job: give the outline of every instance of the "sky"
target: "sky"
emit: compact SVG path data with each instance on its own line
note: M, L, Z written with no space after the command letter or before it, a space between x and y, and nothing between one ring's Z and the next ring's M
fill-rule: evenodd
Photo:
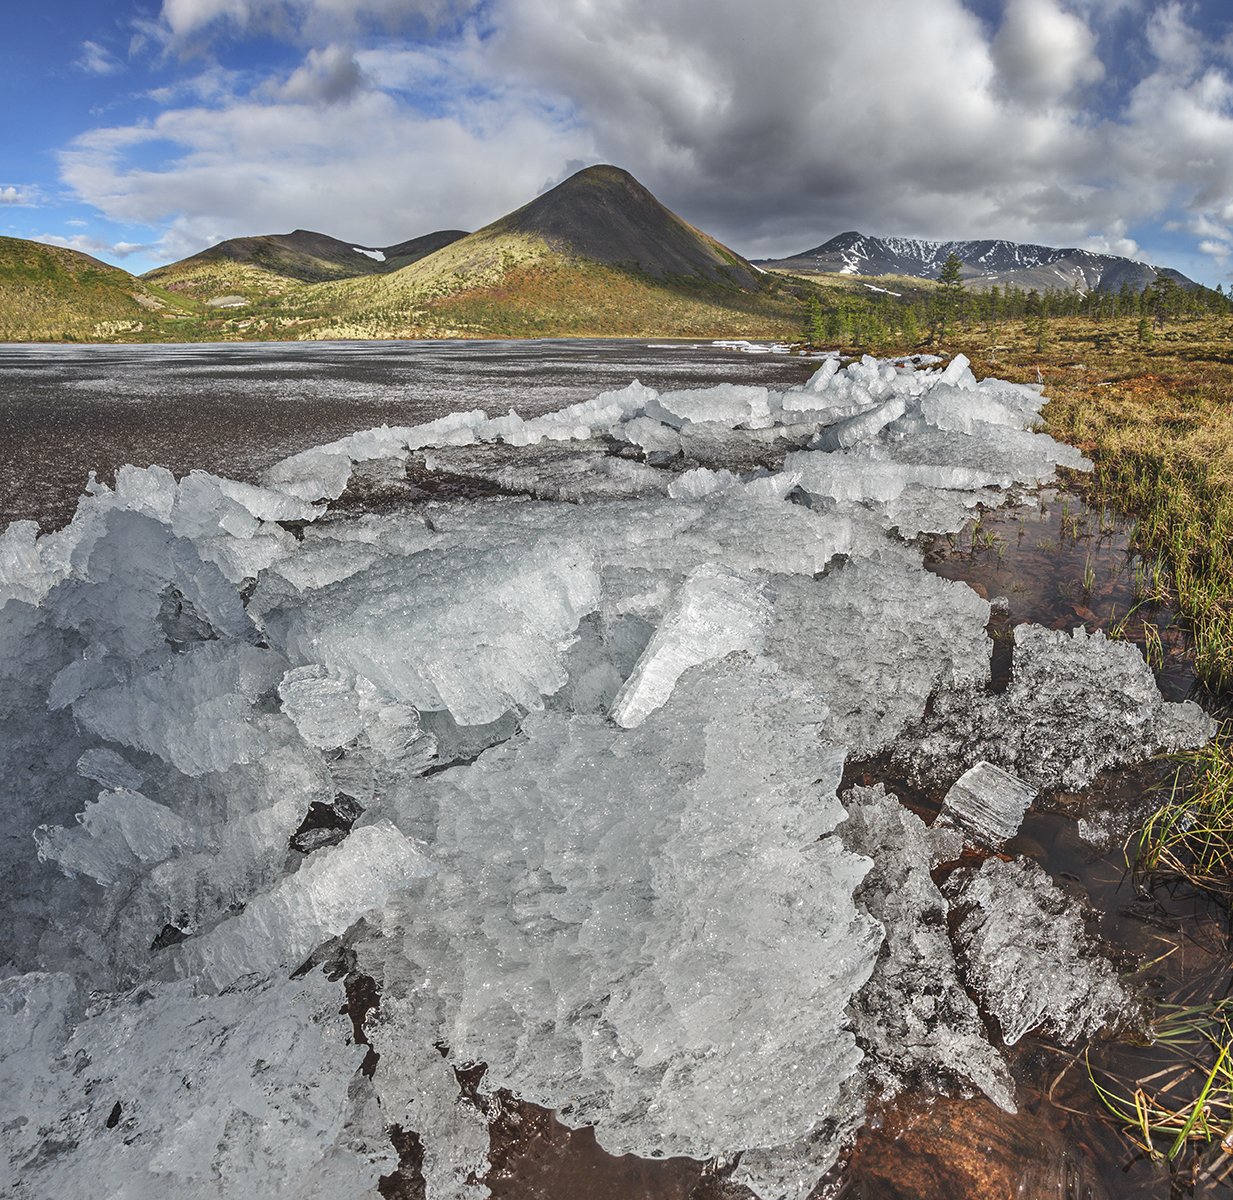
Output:
M688 0L9 0L0 37L0 234L72 246L137 274L230 237L307 228L376 248L445 228L477 229L594 162L627 168L673 210L750 258L797 254L845 231L941 239L996 237L1117 253L1176 268L1211 286L1233 280L1233 5L1223 0Z

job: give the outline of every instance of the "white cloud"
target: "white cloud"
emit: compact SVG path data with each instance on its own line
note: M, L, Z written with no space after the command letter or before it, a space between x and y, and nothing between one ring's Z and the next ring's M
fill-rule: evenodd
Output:
M1113 255L1134 259L1138 259L1140 255L1140 246L1136 240L1125 235L1123 222L1111 222L1111 228L1103 234L1091 235L1080 240L1080 247L1095 253Z
M79 69L88 73L98 75L111 75L124 70L124 64L107 48L96 42L88 40L82 42L80 55L74 64Z
M330 40L359 29L382 28L391 31L417 24L432 28L477 6L478 0L163 0L161 15L165 37L176 43L220 30L248 32L273 31L294 40Z
M116 220L165 229L158 253L167 262L230 236L312 228L367 245L389 244L441 228L476 228L526 201L546 175L569 157L595 158L587 136L553 119L537 103L502 93L469 97L464 110L426 114L384 92L361 87L343 104L325 105L287 100L285 86L278 96L233 96L218 105L172 108L147 124L100 129L81 136L61 156L62 176L77 194ZM175 154L153 166L143 164L149 146L171 143Z
M1192 72L1203 59L1205 39L1187 22L1185 6L1176 0L1171 1L1154 9L1147 24L1147 39L1149 48L1163 67L1174 74Z
M118 259L122 260L136 254L147 252L149 247L141 244L124 241L113 242L90 235L80 235L66 236L55 234L34 234L29 240L74 250L109 260Z
M684 214L750 253L800 250L845 228L937 236L1080 237L1118 214L1089 201L1077 212L1078 189L1095 147L1090 128L1062 104L1037 112L1007 100L987 32L960 0L884 0L876 5L852 5L846 0L784 0L773 6L752 7L741 0L686 0L668 7L649 0L507 0L494 17L500 31L496 54L530 82L553 87L574 100L605 157L629 167ZM1061 84L1095 74L1083 57L1072 56Z
M352 51L338 46L330 46L322 50L311 50L305 62L275 91L279 98L293 103L332 104L352 98L363 87L364 77Z
M1104 74L1104 68L1096 54L1096 37L1081 18L1066 11L1052 0L1007 0L1003 21L992 44L992 51L1002 85L1010 97L1036 107L1045 107L1064 101L1078 86L1097 82Z
M1207 45L1180 4L1158 0L1006 0L997 28L986 26L962 0L781 0L762 6L728 0L488 0L467 19L473 0L164 0L161 35L185 42L274 30L307 46L299 67L257 80L215 67L154 96L167 109L149 123L89 131L62 155L65 180L111 217L163 228L167 256L189 252L222 237L303 225L378 245L441 227L474 227L523 202L580 162L611 161L628 168L680 214L750 255L798 252L848 228L933 237L994 236L1135 253L1143 224L1168 213L1192 222L1205 215L1220 230L1194 230L1195 240L1220 241L1233 220L1233 86L1218 38ZM1109 32L1133 26L1139 43L1128 48ZM449 22L449 32L428 36L425 22ZM383 27L411 32L402 38L369 35Z
M0 206L31 207L39 205L42 201L41 191L35 185L10 184L0 184Z

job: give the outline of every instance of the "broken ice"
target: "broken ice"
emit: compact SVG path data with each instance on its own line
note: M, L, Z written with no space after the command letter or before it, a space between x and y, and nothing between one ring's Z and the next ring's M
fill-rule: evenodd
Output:
M1070 1045L1092 1035L1110 1023L1128 1021L1134 1009L1133 1001L1088 935L1078 910L1037 864L1028 860L989 859L978 871L960 870L947 882L946 893L959 913L958 946L967 979L998 1023L1004 1042L1012 1045L1033 1029L1042 1028Z
M942 803L942 817L955 823L978 843L997 850L1016 835L1036 792L1016 776L982 760L965 772L946 793Z
M863 1119L869 1087L974 1088L1011 1107L1011 1078L963 985L970 985L1009 1041L1038 1026L1070 1039L1095 1030L1125 997L1067 900L1035 867L993 862L938 891L930 871L957 853L958 834L925 826L881 788L836 793L846 759L892 751L920 778L953 780L980 762L947 806L977 841L1010 837L1026 797L993 769L1015 772L1029 789L1080 785L1105 764L1203 741L1213 726L1194 706L1166 705L1133 646L1021 627L1008 691L989 694L988 603L923 571L917 533L959 528L973 509L1084 461L1033 428L1044 400L1036 389L974 377L961 357L942 371L867 358L844 367L831 357L806 385L786 391L731 385L661 394L639 383L540 417L459 412L419 427L371 429L275 463L256 485L126 466L111 489L92 480L69 527L47 535L19 522L0 536L0 773L8 790L0 862L2 1190L17 1197L161 1196L368 1196L394 1162L390 1125L419 1133L430 1200L479 1200L487 1192L485 1117L461 1101L453 1067L484 1061L484 1082L554 1109L615 1153L742 1156L738 1177L762 1197L804 1197ZM411 499L392 511L355 513L354 501L373 481L402 482L409 471L473 483L485 499ZM378 1008L344 1016L342 985L320 969L325 943L380 995ZM1078 962L1082 970L1042 989L1038 977ZM948 900L961 917L957 953L947 933Z

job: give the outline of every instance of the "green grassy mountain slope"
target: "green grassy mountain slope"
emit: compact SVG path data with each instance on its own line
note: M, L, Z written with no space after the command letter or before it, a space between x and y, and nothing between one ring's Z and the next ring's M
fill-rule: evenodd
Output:
M388 272L403 268L467 236L467 232L462 230L442 230L402 242L392 246L381 248L385 256L384 271Z
M321 285L275 306L284 318L294 309L307 335L317 337L671 335L698 336L746 333L781 337L799 326L799 306L793 283L766 274L668 210L629 174L612 166L589 167L524 207L392 274Z
M178 323L193 314L198 307L157 286L77 251L22 239L0 237L0 341L66 340L100 341L117 340L162 340L177 337Z
M298 230L289 233L231 238L199 253L147 273L144 279L217 308L235 308L294 292L300 285L383 273L404 267L465 235L463 231L440 231L383 248L363 247L312 231Z

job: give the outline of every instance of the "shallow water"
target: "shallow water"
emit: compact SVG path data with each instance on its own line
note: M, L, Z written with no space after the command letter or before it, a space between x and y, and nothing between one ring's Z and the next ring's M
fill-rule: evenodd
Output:
M498 416L514 406L527 418L626 385L635 378L659 390L712 385L722 381L786 387L808 378L818 362L786 355L749 353L708 343L578 339L522 342L398 342L236 343L192 345L0 345L0 529L14 519L35 519L48 528L68 521L90 470L109 483L119 465L163 465L179 476L194 468L249 481L275 461L303 449L373 426L417 424L451 412L479 408Z

